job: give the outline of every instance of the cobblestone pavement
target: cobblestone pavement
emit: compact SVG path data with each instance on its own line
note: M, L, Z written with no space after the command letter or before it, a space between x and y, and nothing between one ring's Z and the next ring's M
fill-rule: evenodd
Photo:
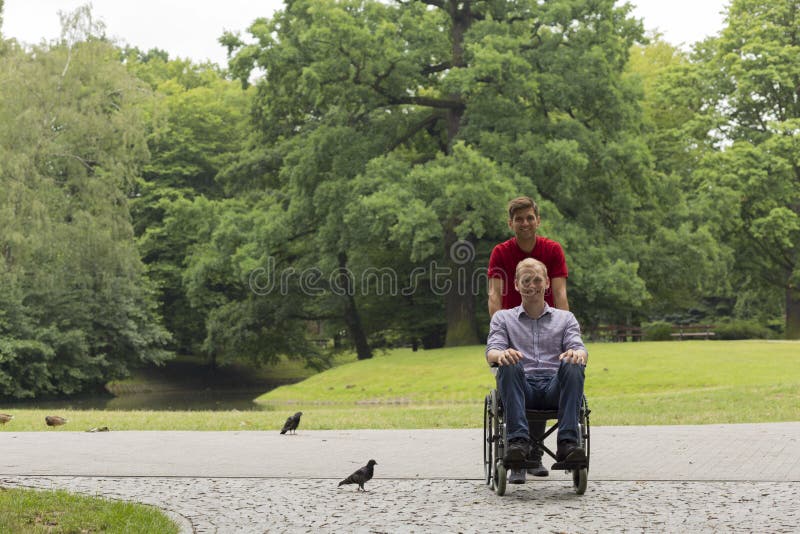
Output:
M339 487L334 479L190 478L114 477L0 477L1 486L23 486L44 489L65 489L76 492L156 505L180 521L183 532L210 533L318 532L382 533L471 532L756 532L787 533L800 532L800 482L716 482L614 481L590 482L584 496L575 495L568 480L533 481L523 486L509 486L504 497L498 497L480 480L374 479L367 484L367 493L357 492L353 486Z
M488 532L733 532L800 533L800 422L760 424L638 427L592 427L591 467L586 495L575 495L570 477L561 471L519 486L509 485L505 496L497 497L482 481L482 430L307 431L284 437L275 432L0 432L0 485L67 490L90 495L151 504L169 513L186 533L339 532L367 533ZM376 475L363 494L351 486L337 487L337 482L371 458L377 459Z

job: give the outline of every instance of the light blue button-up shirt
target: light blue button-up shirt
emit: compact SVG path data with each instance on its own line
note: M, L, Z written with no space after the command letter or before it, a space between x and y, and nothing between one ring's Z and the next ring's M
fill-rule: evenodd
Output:
M551 307L545 303L545 307L541 316L535 319L528 316L522 305L510 309L500 310L493 315L490 325L486 352L493 349L502 350L512 348L521 352L524 356L522 363L525 374L556 374L560 365L559 355L570 349L587 351L580 336L580 327L578 321L571 312Z

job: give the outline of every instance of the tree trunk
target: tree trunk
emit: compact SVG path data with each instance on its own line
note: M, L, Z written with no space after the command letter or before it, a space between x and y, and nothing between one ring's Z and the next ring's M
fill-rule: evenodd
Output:
M449 270L448 284L445 295L445 308L447 328L445 342L447 347L479 344L475 313L475 296L472 286L472 278L474 263L474 246L468 256L454 256L455 247L460 246L456 236L452 229L454 225L446 225L444 244L448 259L447 266ZM465 66L463 39L472 22L471 2L459 2L452 0L448 4L448 9L451 20L451 62L454 67L461 67ZM446 119L447 135L447 143L446 154L450 153L461 126L464 110L464 106L448 110ZM464 246L472 245L464 240ZM461 95L450 95L455 98Z
M445 242L448 259L445 284L441 288L445 293L445 308L447 328L445 346L448 347L479 344L476 316L475 300L476 292L473 286L474 281L474 247L469 241L457 241L453 231L449 228L445 233Z
M339 252L338 257L340 271L338 275L338 287L344 294L344 301L343 318L347 328L348 334L356 349L358 360L370 359L373 356L367 340L357 308L354 296L353 281L347 268L347 255L343 252Z
M464 36L471 25L472 20L471 7L471 2L461 2L454 0L450 0L447 5L447 10L451 20L451 64L455 67L464 67L466 64L464 56ZM444 152L449 155L452 151L455 140L460 130L465 107L463 105L456 108L447 110L446 115L447 143ZM450 98L460 98L464 95L450 94Z
M365 334L355 302L354 296L348 293L345 298L344 320L351 338L357 351L357 359L362 360L372 358L372 353Z
M460 295L456 292L451 292L446 297L446 310L447 330L445 342L445 347L450 347L468 345L476 345L480 343L477 334L477 323L475 317L475 298L471 295Z
M786 300L785 339L800 339L800 290L792 285L785 290Z

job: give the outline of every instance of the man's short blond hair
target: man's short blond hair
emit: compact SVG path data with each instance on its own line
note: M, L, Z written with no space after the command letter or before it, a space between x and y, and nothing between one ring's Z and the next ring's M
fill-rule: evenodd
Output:
M519 279L521 271L528 269L533 269L541 272L546 278L548 277L547 268L544 263L540 261L533 258L526 258L519 262L516 267L515 274L515 280Z

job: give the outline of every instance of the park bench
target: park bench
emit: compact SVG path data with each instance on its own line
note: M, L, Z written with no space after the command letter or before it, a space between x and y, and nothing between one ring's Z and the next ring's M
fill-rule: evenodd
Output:
M595 330L601 337L609 339L611 341L617 342L638 341L642 340L643 333L642 328L638 326L620 325L613 324L611 325L601 325L596 327Z
M716 325L673 325L672 327L674 331L671 336L680 340L696 338L709 339L715 336L715 332L713 330Z

